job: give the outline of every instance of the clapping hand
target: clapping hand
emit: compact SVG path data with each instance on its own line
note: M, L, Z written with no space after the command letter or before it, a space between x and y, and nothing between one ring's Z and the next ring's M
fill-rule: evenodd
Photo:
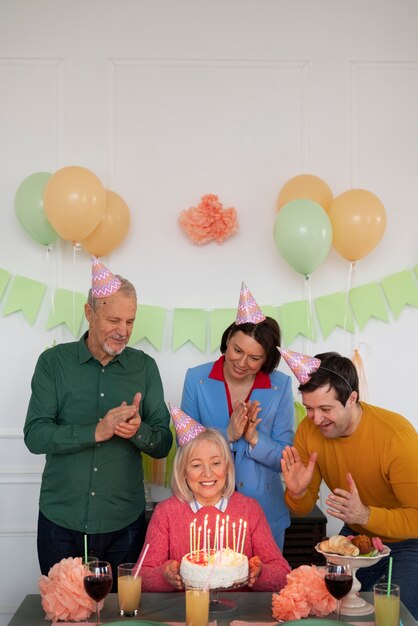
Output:
M247 404L243 401L235 400L235 407L231 415L227 431L228 438L230 442L236 441L241 438L248 423L248 411Z
M138 392L134 397L132 405L128 405L125 401L119 406L109 410L96 426L95 437L96 442L101 442L109 440L115 435L125 438L130 438L136 433L140 425L141 421L139 414L139 406L141 399L141 393Z
M281 461L281 467L287 490L289 491L290 495L300 497L304 495L308 486L311 481L318 453L314 452L310 455L309 463L305 466L303 463L297 450L294 446L286 446L283 451L283 455Z
M347 524L356 524L364 526L368 523L370 512L369 507L362 503L355 483L352 477L351 473L347 473L347 480L349 487L349 491L338 488L334 489L334 492L330 494L326 500L326 505L331 508L326 509L326 512Z

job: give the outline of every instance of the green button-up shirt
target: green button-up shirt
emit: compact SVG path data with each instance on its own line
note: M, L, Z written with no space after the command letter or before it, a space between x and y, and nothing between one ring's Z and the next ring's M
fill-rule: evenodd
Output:
M60 526L88 534L110 532L123 528L138 518L145 507L141 451L155 458L164 458L172 446L172 435L169 428L170 416L164 401L161 379L155 360L141 351L128 347L105 366L93 357L85 342L87 333L77 342L61 344L42 353L38 360L32 381L32 392L24 428L25 443L33 454L47 454L40 495L40 509L47 518ZM139 412L142 420L137 434L129 440L114 436L110 440L98 443L94 440L97 422L111 409L125 401L130 405L136 392L141 392L142 396Z

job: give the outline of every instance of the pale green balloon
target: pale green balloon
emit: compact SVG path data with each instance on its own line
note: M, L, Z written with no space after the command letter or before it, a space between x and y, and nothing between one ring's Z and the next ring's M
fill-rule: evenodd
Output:
M44 245L48 245L56 241L59 235L50 224L44 212L43 194L46 183L52 174L47 172L37 172L24 179L17 189L15 197L15 211L18 219L21 225L33 239Z
M319 204L307 199L296 199L285 204L278 213L275 221L274 232L274 237L277 249L289 265L299 273L308 276L326 259L332 244L332 224L326 212Z

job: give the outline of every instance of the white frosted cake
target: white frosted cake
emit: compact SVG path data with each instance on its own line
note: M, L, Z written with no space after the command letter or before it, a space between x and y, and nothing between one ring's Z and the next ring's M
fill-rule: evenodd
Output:
M244 584L248 577L248 559L246 555L236 552L229 548L214 553L212 550L208 561L207 554L202 551L198 553L195 552L186 554L182 559L180 569L180 574L184 583L189 586L198 588L205 585L209 579L209 589L215 589L230 588L240 584Z

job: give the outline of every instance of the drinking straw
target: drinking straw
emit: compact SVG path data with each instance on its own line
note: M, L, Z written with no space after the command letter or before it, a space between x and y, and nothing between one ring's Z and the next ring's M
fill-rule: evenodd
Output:
M149 544L147 544L144 550L140 561L137 569L134 575L134 579L136 579L142 566L142 564L147 553L149 546Z
M203 588L203 591L207 591L209 588L210 581L216 565L219 559L219 552L215 557L213 564L211 568L207 579L205 584Z
M87 536L85 533L84 538L84 556L85 564L87 564L88 560L87 542Z
M387 592L387 596L391 595L390 594L391 585L392 569L392 564L393 558L391 557L389 558L388 573Z

